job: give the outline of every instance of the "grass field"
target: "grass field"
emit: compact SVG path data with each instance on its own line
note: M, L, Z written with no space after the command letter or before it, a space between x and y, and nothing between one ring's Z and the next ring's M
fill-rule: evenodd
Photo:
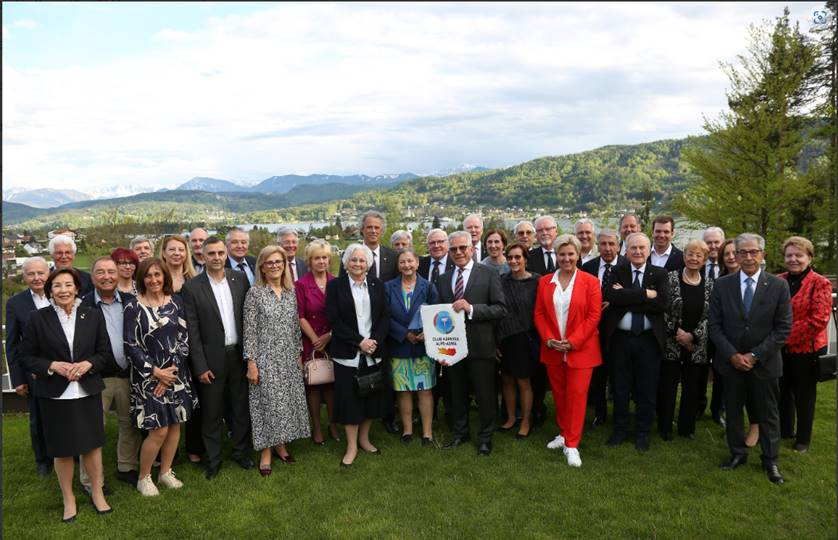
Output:
M581 448L583 468L569 469L561 452L544 448L555 432L551 421L522 442L507 433L495 434L495 450L489 458L477 458L473 446L446 451L421 447L416 440L407 447L375 425L372 439L382 450L382 456L359 455L350 471L338 469L343 446L330 440L326 447L317 447L303 439L288 446L298 464L287 466L275 459L273 475L265 479L226 460L218 478L208 483L199 468L181 461L174 468L186 485L181 491L162 491L160 498L142 498L133 488L115 479L115 417L109 416L105 452L106 482L113 492L109 499L116 512L106 517L97 516L78 487L79 519L74 525L61 525L62 505L56 477L37 477L28 440L28 421L24 415L3 417L4 527L6 538L253 538L652 538L772 538L818 539L835 538L836 478L835 382L820 385L812 448L807 454L792 453L790 441L783 441L780 464L787 481L784 486L772 486L759 466L759 450L754 448L746 467L723 473L717 466L728 455L721 428L706 418L698 423L696 440L663 441L653 436L651 451L639 455L630 443L613 450L604 445L611 425L585 431ZM436 436L446 440L447 434L439 427Z

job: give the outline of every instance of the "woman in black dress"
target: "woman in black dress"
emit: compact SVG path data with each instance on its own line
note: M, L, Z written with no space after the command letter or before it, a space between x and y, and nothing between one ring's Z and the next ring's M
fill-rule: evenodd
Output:
M76 520L77 507L73 490L74 458L80 455L91 481L91 501L98 514L106 514L112 511L103 494L103 475L101 449L104 443L104 423L101 395L105 385L99 373L114 363L105 321L101 311L91 307L81 307L78 295L81 288L81 277L75 269L65 268L53 272L46 281L45 290L51 305L43 308L33 314L26 328L21 347L21 358L28 371L36 375L39 381L34 390L42 415L47 454L54 458L54 466L62 492L64 508L62 521L69 524Z
M523 245L516 242L509 245L505 251L506 262L511 270L507 273L502 275L501 279L508 310L507 316L499 323L498 336L500 343L498 354L501 360L502 391L507 413L507 422L498 428L503 431L511 429L516 423L515 407L516 401L516 385L520 398L522 419L516 438L526 438L530 431L530 417L533 400L533 394L530 379L534 374L538 362L539 338L533 322L533 315L540 275L526 271L528 251Z

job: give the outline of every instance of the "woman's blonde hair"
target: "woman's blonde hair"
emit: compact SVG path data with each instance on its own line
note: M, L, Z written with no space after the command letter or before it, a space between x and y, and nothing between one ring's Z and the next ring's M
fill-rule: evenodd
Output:
M695 250L700 251L703 255L704 261L705 263L709 255L709 248L707 244L701 239L693 239L686 244L683 250L684 255L691 250Z
M259 252L256 263L256 278L255 282L256 286L262 286L268 283L262 267L267 258L278 252L283 257L284 263L281 280L281 285L284 290L294 290L294 286L290 268L289 268L287 252L277 245L268 245Z
M781 252L784 256L788 246L794 246L806 252L810 258L814 258L814 247L812 241L800 236L792 236L784 241Z
M323 253L329 256L331 261L332 249L329 243L322 239L315 239L307 244L304 251L305 262L310 267L312 258Z
M182 272L185 279L191 279L197 275L192 262L192 256L189 244L183 236L175 235L166 235L160 243L159 252L158 256L164 263L168 265L168 263L165 258L165 250L167 245L172 241L176 241L180 243L184 246L186 254L182 267Z

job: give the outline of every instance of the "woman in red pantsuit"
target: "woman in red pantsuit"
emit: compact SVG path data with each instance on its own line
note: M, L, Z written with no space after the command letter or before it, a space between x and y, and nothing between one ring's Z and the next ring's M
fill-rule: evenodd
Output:
M581 467L581 460L578 447L584 425L588 389L594 367L602 364L598 333L598 326L602 309L602 297L599 279L577 269L576 263L580 256L581 246L575 236L565 234L558 237L552 246L557 256L558 271L540 278L533 321L541 338L541 362L545 363L553 394L560 433L547 447L552 449L563 448L569 466Z

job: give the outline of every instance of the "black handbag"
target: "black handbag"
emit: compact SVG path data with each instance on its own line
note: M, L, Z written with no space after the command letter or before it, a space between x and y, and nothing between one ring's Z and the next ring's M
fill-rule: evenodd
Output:
M836 379L836 375L838 375L838 357L835 353L819 355L816 360L816 375L818 382L824 382ZM838 331L838 317L835 306L833 304L832 317L837 329Z
M386 383L385 374L381 368L381 364L374 364L367 373L362 372L362 366L366 364L366 357L362 356L359 360L359 366L358 371L354 377L355 387L360 397L366 397L383 389Z

